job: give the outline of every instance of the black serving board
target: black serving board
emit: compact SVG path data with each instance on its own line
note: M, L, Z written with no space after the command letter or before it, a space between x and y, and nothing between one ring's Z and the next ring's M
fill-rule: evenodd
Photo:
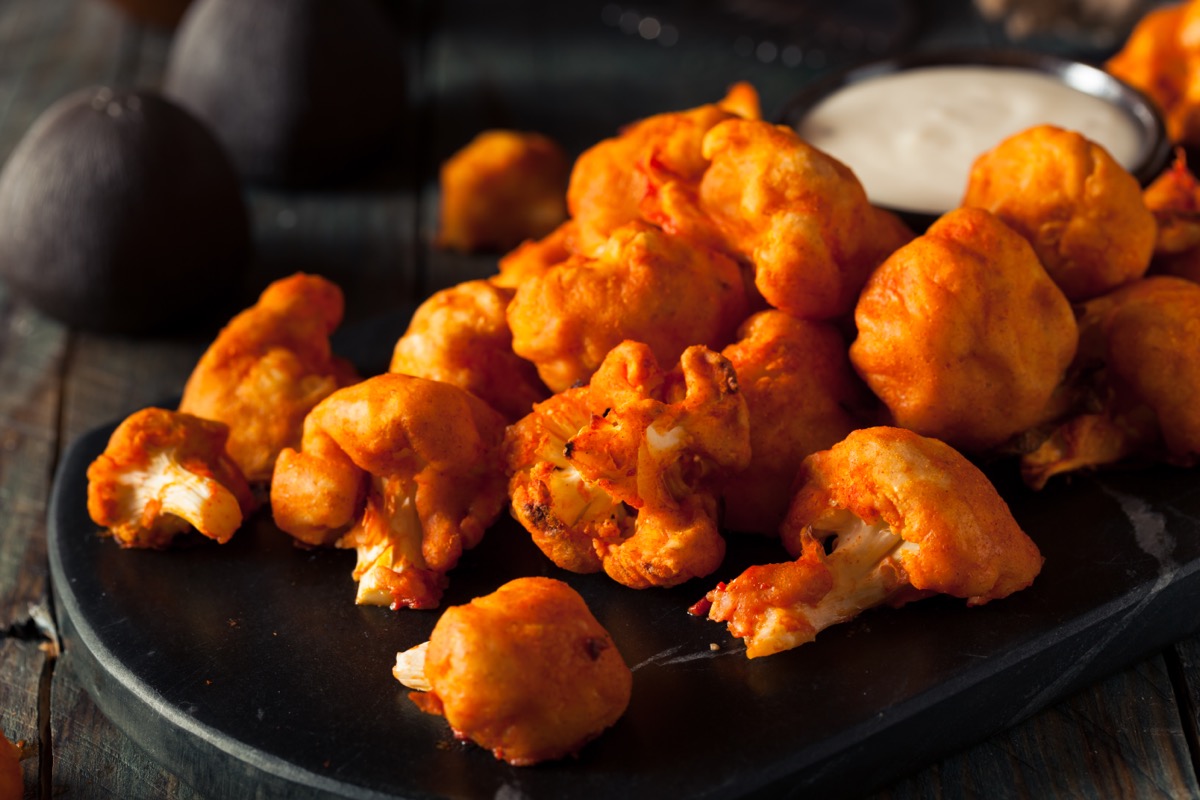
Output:
M115 422L74 441L56 474L49 521L50 572L69 662L104 713L166 767L208 796L399 798L658 798L827 797L860 794L1006 727L1080 687L1200 628L1200 474L1168 468L1074 476L1036 494L1025 490L1003 466L993 476L1018 520L1041 548L1047 563L1033 588L973 610L954 598L936 597L896 610L874 610L796 650L750 661L722 626L685 613L718 579L731 579L749 564L786 558L776 541L731 536L728 558L717 575L670 590L631 591L599 575L569 575L550 564L510 518L501 519L452 574L444 605L463 603L523 574L563 578L581 593L635 672L631 704L621 721L573 759L525 768L510 767L476 746L455 742L443 719L420 713L390 673L395 653L427 639L438 613L354 606L353 552L297 549L261 509L227 545L185 540L169 551L123 551L97 529L86 513L86 467L103 449ZM394 336L348 340L362 363L384 363Z

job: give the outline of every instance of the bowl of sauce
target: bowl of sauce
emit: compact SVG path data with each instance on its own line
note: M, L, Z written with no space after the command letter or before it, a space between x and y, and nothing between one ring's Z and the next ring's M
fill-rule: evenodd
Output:
M917 53L851 68L806 87L785 106L781 120L795 129L802 138L846 164L855 172L873 203L896 212L919 231L939 215L960 205L973 160L1009 136L1044 122L1076 131L1101 145L1144 185L1165 168L1172 152L1160 114L1148 97L1095 66L1040 53L1014 50L957 50Z

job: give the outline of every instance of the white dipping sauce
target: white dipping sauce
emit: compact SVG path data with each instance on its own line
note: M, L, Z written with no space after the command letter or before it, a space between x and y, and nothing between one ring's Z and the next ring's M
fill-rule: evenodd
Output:
M914 69L867 79L846 86L815 106L797 128L801 137L849 166L862 183L873 204L922 213L939 214L958 206L965 190L973 160L1009 136L1039 124L1048 123L1079 132L1105 148L1126 170L1135 167L1142 151L1141 132L1131 117L1114 104L1066 85L1051 75L1017 67L947 66Z

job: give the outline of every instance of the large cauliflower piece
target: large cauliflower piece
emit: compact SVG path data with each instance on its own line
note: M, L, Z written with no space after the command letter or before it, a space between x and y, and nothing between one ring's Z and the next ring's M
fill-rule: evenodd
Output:
M682 238L671 236L644 222L632 222L616 230L595 258L579 254L521 281L506 311L516 354L534 363L542 380L551 390L561 391L581 381L587 381L611 349L628 338L647 344L661 363L674 363L686 347L699 343L716 349L728 343L747 312L745 285L738 265L725 255Z
M937 593L964 598L973 606L1004 597L1031 584L1043 565L1040 552L1011 516L1008 507L984 475L956 451L941 442L902 429L881 427L857 430L830 449L807 457L798 478L798 489L780 533L795 561L751 567L728 584L721 584L692 610L728 624L731 634L745 639L748 657L765 656L811 642L820 631L878 605L896 606Z
M450 383L475 394L513 422L528 413L534 403L550 394L539 378L535 366L514 353L506 312L514 291L477 279L436 292L417 308L406 331L395 344L389 371Z
M722 486L723 523L732 530L776 535L789 504L791 487L802 460L813 452L829 448L858 426L858 418L871 406L868 392L852 371L842 333L830 323L796 319L781 311L767 310L750 317L741 327L738 341L721 351L733 365L749 411L752 460L746 469L730 477Z
M97 524L108 529L122 547L164 548L180 533L192 529L222 544L229 540L256 504L249 486L236 463L226 453L228 428L222 423L160 408L145 408L127 417L114 431L103 453L87 468L89 517Z
M1013 135L977 158L972 167L962 205L988 209L1029 241L1047 272L1072 302L1089 299L1142 276L1149 267L1157 233L1153 214L1146 208L1138 181L1102 147L1079 133L1044 124Z
M306 416L300 451L285 447L277 462L271 488L271 502L277 526L303 543L356 549L357 603L419 608L436 607L446 584L446 575L464 551L476 545L505 505L505 486L502 451L504 419L481 400L454 385L391 372L337 391L321 402Z
M1051 400L1075 354L1079 334L1070 304L1044 270L1027 241L993 215L981 209L958 209L943 216L922 235L894 253L877 269L862 292L855 311L858 334L850 349L851 363L889 410L895 424L942 440L959 449L975 452L993 449L1045 420Z
M670 586L713 572L724 558L724 543L717 526L717 487L728 474L745 467L751 458L747 411L733 368L724 357L698 345L684 351L678 369L663 373L649 346L627 341L612 350L589 384L552 396L509 430L507 445L512 513L531 534L538 547L559 566L575 572L603 571L629 587Z
M299 273L269 284L255 305L235 316L222 330L198 362L186 384L179 411L222 422L230 428L228 451L251 483L269 481L279 450L298 445L304 417L314 405L338 388L358 380L351 365L331 354L329 336L342 321L343 297L339 287L322 277Z
M1084 304L1080 318L1081 340L1072 388L1078 406L1059 423L1037 449L1022 457L1022 475L1028 484L1039 489L1055 474L1108 465L1134 457L1183 465L1195 464L1200 455L1200 345L1200 285L1174 276L1151 276Z

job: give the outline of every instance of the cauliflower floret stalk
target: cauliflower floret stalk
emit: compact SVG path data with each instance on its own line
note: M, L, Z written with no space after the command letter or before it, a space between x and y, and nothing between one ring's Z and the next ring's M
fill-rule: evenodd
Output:
M810 642L822 630L880 605L897 606L938 593L964 598L973 606L1004 597L1031 584L1043 562L1036 545L1025 535L988 479L959 453L943 443L903 429L881 427L856 431L832 448L806 457L798 477L798 487L780 535L795 561L753 566L732 581L720 584L691 609L691 613L728 623L730 633L745 640L749 658L769 655Z
M627 340L609 353L589 385L570 389L535 406L534 412L510 428L508 442L512 511L542 551L559 566L575 572L603 571L629 587L671 586L715 571L724 556L724 541L717 528L716 486L723 477L745 466L750 457L748 417L732 366L724 357L699 345L685 350L677 369L664 374L647 345Z
M250 487L235 462L226 453L228 428L222 423L159 408L145 408L129 416L115 429L104 451L88 468L88 512L95 523L108 529L122 547L164 548L179 534L193 528L218 543L226 543L256 505Z
M300 451L285 448L277 461L271 487L271 501L276 524L303 544L356 549L357 604L418 608L436 608L447 583L446 573L456 565L463 551L475 546L504 507L505 491L502 451L505 420L483 401L451 384L399 374L384 374L333 393L306 416Z

